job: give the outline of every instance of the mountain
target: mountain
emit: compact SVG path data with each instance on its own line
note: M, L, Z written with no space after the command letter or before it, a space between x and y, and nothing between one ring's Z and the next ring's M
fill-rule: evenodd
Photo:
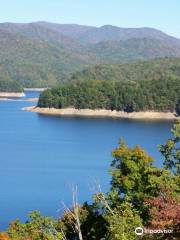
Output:
M82 42L86 44L95 44L100 42L115 41L125 41L131 39L141 39L146 38L151 39L162 40L176 45L176 44L180 46L180 40L176 38L170 36L166 34L161 31L151 28L122 28L109 25L106 25L99 28L95 28L91 29L80 35L79 35L78 39Z
M141 60L157 58L168 57L180 57L180 47L176 45L172 44L167 41L150 38L134 38L122 41L112 41L102 42L89 46L89 52L96 54L101 60L102 61L106 63L113 63L128 62L137 60Z
M89 56L81 54L75 51L68 49L57 44L53 44L52 42L26 36L24 34L20 34L14 31L4 30L0 29L0 75L2 75L2 72L6 72L7 78L17 81L26 87L43 87L55 85L58 82L64 81L72 73L80 70L90 65L96 59L91 60Z
M166 57L180 57L180 40L155 29L147 28L121 28L108 25L100 27L83 26L74 24L58 24L46 22L37 22L33 23L0 23L0 75L7 81L15 81L22 86L27 87L41 87L54 86L55 84L69 80L74 73L97 64L117 64L135 61Z
M81 37L83 33L84 34L87 34L85 33L91 30L96 29L96 27L90 26L86 26L75 24L60 24L45 22L36 22L36 25L42 26L48 29L54 30L55 31L66 36L70 37L74 39L75 38L77 39Z
M37 40L44 41L48 43L58 45L65 48L76 49L80 48L80 43L74 39L57 31L54 29L49 28L44 25L40 23L17 24L8 23L4 23L0 24L0 30L2 30L6 31L10 33L19 34L19 35L27 37L33 40Z
M163 58L161 59L156 59L145 61L139 61L134 63L120 64L107 64L97 65L89 68L77 73L73 74L72 79L73 80L78 80L82 81L86 80L88 81L93 80L120 81L130 81L149 80L172 79L179 79L180 81L180 58Z
M77 40L81 43L86 44L95 44L100 42L115 41L125 41L131 39L141 38L145 38L161 40L166 41L173 44L178 44L176 45L180 46L180 40L174 37L170 36L163 32L162 31L151 28L122 28L114 26L108 25L107 25L100 27L85 26L81 25L73 24L60 24L45 22L35 22L36 25L45 27L46 29L53 30L63 35Z

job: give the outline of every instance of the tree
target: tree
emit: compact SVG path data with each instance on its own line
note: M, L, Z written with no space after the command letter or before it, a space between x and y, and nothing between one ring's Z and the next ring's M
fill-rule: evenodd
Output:
M168 171L164 169L160 169L152 165L154 160L143 150L138 146L132 148L128 148L124 142L125 141L121 141L117 149L114 150L112 154L114 159L111 165L110 172L112 176L111 186L112 185L111 191L117 192L119 198L119 202L123 202L127 199L132 203L135 209L139 211L140 214L145 222L148 220L147 207L143 203L146 198L154 196L157 196L162 187L169 188L173 189L173 190L177 189L177 178L172 174ZM118 204L118 200L116 200L116 205Z
M170 170L176 173L177 175L180 174L180 121L177 121L174 125L171 131L172 131L173 137L167 141L165 145L160 145L159 147L160 151L164 158L164 164L165 168Z
M9 240L9 236L6 234L8 233L0 232L0 240Z
M58 232L57 231L55 225L55 221L49 217L45 217L40 214L40 213L35 211L29 214L29 221L25 223L20 223L19 219L11 223L8 229L8 231L10 239L15 240L42 240L55 240L53 239L59 240L63 240L62 234Z
M112 190L110 193L106 194L102 193L100 188L99 187L99 192L96 194L94 198L97 205L95 205L99 210L99 211L102 215L105 221L106 227L106 231L104 232L104 236L102 239L106 239L107 240L111 239L116 240L122 239L123 240L130 240L128 239L134 240L138 238L135 234L135 228L143 225L142 220L139 214L139 213L130 202L129 202L127 198L125 201L121 202L116 201L117 197L116 192L112 193ZM111 194L111 197L108 195Z
M62 108L73 107L79 109L102 109L122 111L128 112L139 111L147 111L147 110L168 112L166 111L175 112L177 107L176 104L180 94L180 82L178 78L173 80L168 78L157 79L159 80L154 79L147 81L148 80L130 81L112 81L86 80L86 79L62 84L52 89L44 91L40 96L38 106L41 107L47 107Z
M176 109L175 109L178 116L180 116L180 99L179 99L176 105Z
M119 240L133 240L138 239L136 235L135 236L135 231L136 227L138 227L142 226L142 221L138 213L133 209L133 205L132 204L128 202L124 202L118 207L114 209L113 210L113 214L109 212L106 216L105 214L105 218L107 221L108 229L106 239Z
M173 230L173 234L176 235L180 232L180 196L178 196L174 197L172 192L171 191L166 189L162 189L157 197L150 198L145 200L145 204L147 204L150 208L150 214L151 218L149 222L148 223L147 228L152 229L169 229ZM166 233L165 235L161 235L161 239L166 239Z
M99 210L95 205L94 203L92 204L84 203L82 206L78 205L79 218L81 225L81 232L84 240L92 240L94 239L103 240L105 235L107 231L107 222L102 215ZM78 235L78 232L75 226L76 225L74 217L74 213L75 214L73 209L70 209L70 211L65 211L63 215L59 220L58 223L58 227L59 231L62 231L68 240L80 239Z

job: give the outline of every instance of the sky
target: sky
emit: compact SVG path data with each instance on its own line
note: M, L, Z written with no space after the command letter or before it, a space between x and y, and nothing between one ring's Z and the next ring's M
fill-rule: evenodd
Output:
M22 22L47 21L59 23L72 23L95 26L109 25L113 25L121 27L152 27L163 31L180 39L180 0L106 0L35 0L0 0L0 22Z

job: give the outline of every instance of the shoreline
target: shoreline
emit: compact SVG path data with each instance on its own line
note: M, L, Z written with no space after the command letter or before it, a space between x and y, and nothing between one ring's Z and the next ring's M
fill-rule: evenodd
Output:
M49 88L24 88L24 91L29 91L32 92L30 91L37 92L42 92L48 89Z
M0 97L0 101L11 101L9 102L13 101L17 101L20 102L18 101L25 102L36 102L37 103L38 102L38 98L30 98L18 99L14 99L6 97L7 98L3 97Z
M65 116L69 116L96 117L109 117L116 118L133 119L137 119L166 120L176 120L180 119L180 117L175 117L175 113L167 112L168 113L162 112L155 112L151 111L143 112L137 112L127 113L123 111L118 111L114 110L114 111L102 109L98 109L94 110L90 109L82 109L68 108L64 109L46 108L42 108L34 106L29 106L31 107L26 107L22 108L22 110L27 111L35 112L35 113L47 115Z
M26 96L24 92L0 92L0 98L6 98L10 97L14 98L25 97Z

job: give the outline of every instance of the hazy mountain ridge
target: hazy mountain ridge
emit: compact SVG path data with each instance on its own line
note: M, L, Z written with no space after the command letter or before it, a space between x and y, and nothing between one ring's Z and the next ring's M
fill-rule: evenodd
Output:
M38 22L34 24L38 24L39 26L43 26L47 28L55 31L59 33L67 36L73 38L78 38L83 34L89 31L90 30L96 29L96 27L91 26L87 26L75 24L61 24L46 22Z
M16 23L0 23L0 75L5 76L4 80L17 81L26 87L42 87L54 85L59 82L65 81L70 78L71 74L97 64L103 64L120 63L139 60L143 60L164 57L180 57L180 40L170 36L158 30L149 28L121 28L108 25L100 27L83 26L74 24L59 24L44 22L37 22L33 23L20 24Z
M60 24L45 22L38 22L34 23L31 24L33 24L45 27L46 28L53 30L61 34L77 40L82 43L93 44L106 41L123 41L134 38L147 38L167 41L168 42L180 46L180 39L171 36L159 30L152 28L145 27L139 28L123 28L115 26L109 25L105 25L100 27L86 26L75 24Z
M11 33L17 34L30 38L30 39L44 41L52 44L56 44L66 48L75 48L80 47L80 46L79 42L67 36L52 29L42 26L37 23L22 24L18 24L4 23L5 24L0 24L0 30L4 30Z
M161 40L165 40L168 42L180 45L180 40L176 38L170 36L159 30L158 30L151 28L122 28L114 26L108 25L106 25L99 28L91 29L87 32L83 33L79 38L82 42L89 43L93 44L106 41L123 41L134 38L147 38Z

